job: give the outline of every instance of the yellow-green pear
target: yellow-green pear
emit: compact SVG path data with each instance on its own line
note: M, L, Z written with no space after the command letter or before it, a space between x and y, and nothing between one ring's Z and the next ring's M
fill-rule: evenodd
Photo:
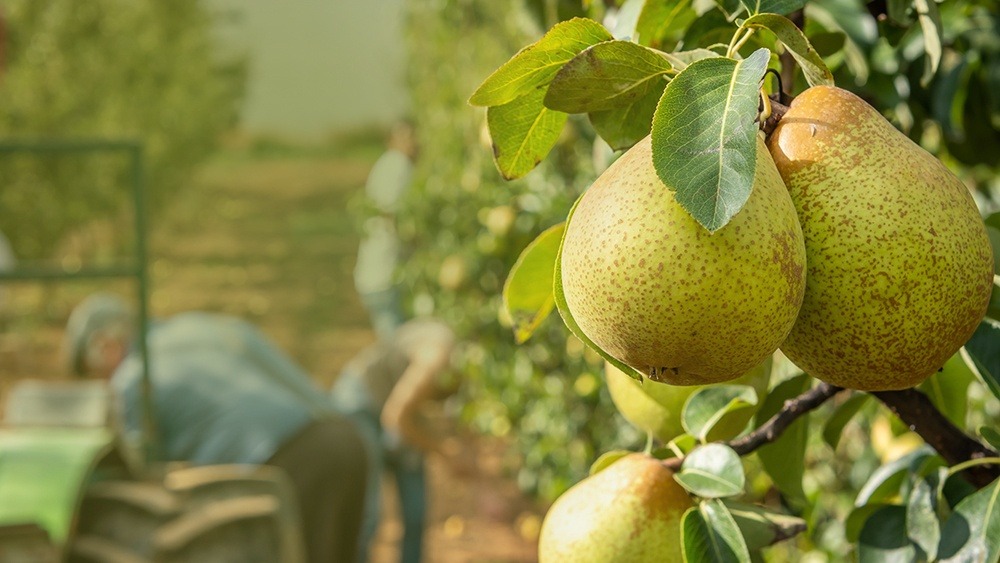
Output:
M762 140L758 137L754 184L746 205L727 225L710 234L675 200L674 192L659 179L653 166L650 137L645 138L614 162L580 198L567 224L561 251L561 282L566 305L582 332L605 352L658 382L676 385L701 385L731 380L741 376L772 354L786 337L800 306L805 283L805 253L800 229L793 205Z
M673 478L673 473L662 465L661 461L642 453L634 453L619 459L603 470L574 485L555 501L544 518L539 537L539 563L628 563L653 561L669 563L682 561L680 530L683 513L694 504L687 493Z
M688 398L704 386L676 386L652 381L644 376L639 382L606 361L605 374L612 401L624 418L637 428L651 434L665 444L685 432L681 420L684 406ZM731 413L718 423L708 437L708 441L727 440L739 434L756 411L757 407L744 409ZM771 356L742 376L727 383L735 385L747 385L754 388L758 397L758 408L763 400L769 384L772 361Z
M892 126L882 115L856 95L835 87L819 86L808 89L795 99L769 139L768 146L795 203L805 237L808 264L806 294L799 317L781 351L805 372L832 384L865 391L894 390L915 386L940 368L970 337L985 314L993 285L993 260L989 238L976 205L966 186L939 161Z

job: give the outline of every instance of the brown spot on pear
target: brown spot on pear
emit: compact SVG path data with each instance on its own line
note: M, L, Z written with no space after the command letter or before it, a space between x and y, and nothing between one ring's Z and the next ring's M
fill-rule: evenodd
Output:
M831 384L867 391L903 389L914 386L938 370L970 337L985 314L992 288L993 264L990 242L979 211L967 188L939 161L892 126L882 115L856 95L836 87L816 86L798 96L769 139L767 145L795 203L804 232L808 267L805 298L796 324L781 349L799 368Z
M581 197L568 223L562 247L561 280L567 306L583 333L610 355L657 381L677 385L699 385L727 381L741 376L773 353L785 338L796 318L805 285L805 254L802 235L791 199L762 141L758 137L756 171L751 195L742 210L726 226L711 234L674 200L674 192L659 179L653 166L650 137L646 137L611 165Z
M599 563L653 561L682 561L680 529L683 513L694 504L686 492L673 478L673 473L658 460L645 454L636 453L627 455L596 474L585 479L569 489L550 507L543 521L539 539L539 563Z

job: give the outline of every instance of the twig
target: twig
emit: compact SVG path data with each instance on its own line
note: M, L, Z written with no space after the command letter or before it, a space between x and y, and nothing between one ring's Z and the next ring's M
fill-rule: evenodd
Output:
M771 112L767 119L760 124L760 129L769 137L790 107L780 102L777 95L769 96L771 108Z
M816 408L844 389L822 382L820 384L792 399L786 400L781 410L756 429L745 436L725 443L741 456L747 455L762 446L778 439L783 432L798 418ZM664 466L674 471L679 470L684 458L671 458L663 461Z
M910 388L898 391L885 391L872 393L894 413L913 431L938 452L949 466L970 460L988 457L997 457L998 453L970 437L957 427L939 411L925 394L915 389ZM1000 465L978 465L969 468L962 473L976 488L982 488L1000 477Z

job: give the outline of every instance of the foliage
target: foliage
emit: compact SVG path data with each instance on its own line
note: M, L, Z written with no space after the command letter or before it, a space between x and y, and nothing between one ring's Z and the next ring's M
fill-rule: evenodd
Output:
M976 189L984 208L990 209L997 185L1000 113L996 100L998 6L994 0L898 1L863 3L858 0L762 0L758 2L662 0L611 2L526 1L526 12L541 23L535 31L516 28L520 14L492 12L485 2L452 2L435 15L455 34L473 21L477 33L503 35L509 46L489 41L493 62L469 61L470 53L444 46L415 60L433 60L432 79L415 73L416 105L436 146L446 137L429 123L468 123L454 116L465 97L439 85L463 86L471 104L484 106L498 174L487 167L481 131L449 139L422 179L445 194L430 201L431 187L422 185L411 234L413 242L435 241L417 251L422 258L458 246L474 274L468 285L447 291L415 260L405 274L423 292L415 300L466 320L479 310L479 323L462 326L482 344L470 344L466 366L479 379L470 391L469 414L482 423L501 414L519 430L526 463L522 475L564 469L562 485L577 479L565 459L566 450L589 451L597 471L618 459L631 436L609 432L603 386L588 399L563 392L595 372L594 364L579 363L578 341L565 356L559 333L545 317L555 302L571 332L595 349L574 323L559 286L557 227L534 239L543 229L567 219L571 203L591 176L591 134L620 150L651 134L658 176L676 189L677 200L710 232L721 228L743 207L754 172L753 135L769 110L760 88L780 99L767 70L782 78L785 93L831 82L860 94ZM713 419L709 410L734 408L725 390L692 398L687 434L652 452L665 459L681 455L676 480L701 500L685 517L682 538L690 560L797 560L805 552L819 552L836 561L853 555L861 560L996 560L1000 549L995 542L997 481L973 487L967 480L976 466L997 462L991 458L949 463L885 408L861 394L841 394L811 415L801 413L763 446L737 450L740 440L764 434L770 418L817 388L790 363L764 398L750 434L726 444L710 443L701 422ZM996 446L997 434L996 324L988 318L963 352L921 386L942 418ZM518 203L524 231L503 239L503 258L484 269L501 244L489 229L490 210L507 206ZM788 510L801 519L760 542L747 515L719 498L735 496L754 502L766 522L782 521ZM512 269L504 293L506 309L499 314L525 345L513 349L491 324L505 266ZM483 69L470 85L448 75L456 58ZM456 210L458 205L482 210L480 226ZM452 165L462 193L437 173ZM528 195L549 194L541 207L523 206ZM430 19L410 22L423 33L436 28ZM794 541L771 545L804 530ZM563 393L538 392L547 385ZM522 179L501 184L499 177Z
M2 13L5 24L4 66L0 92L0 129L5 140L97 138L132 138L144 143L146 180L153 212L183 188L192 168L208 153L220 132L233 125L244 82L244 65L238 57L220 52L213 36L214 17L199 0L183 0L166 4L148 1L101 0L88 3L59 0L13 0L3 3ZM48 157L4 155L0 175L0 223L23 258L49 257L70 230L91 219L112 216L129 200L124 197L128 171L121 160L108 157ZM58 201L59 214L44 211L55 208Z
M519 347L512 336L509 317L501 321L503 283L522 249L543 231L562 221L571 202L594 178L588 129L572 118L555 143L552 156L524 178L506 183L496 172L485 137L486 115L473 113L465 102L488 68L495 67L541 28L522 12L501 3L472 0L428 1L410 0L407 12L408 75L420 152L413 183L401 216L400 235L412 253L399 273L404 287L410 290L408 307L417 312L433 312L453 325L464 340L460 362L465 417L476 428L491 435L515 438L520 457L512 461L523 489L551 500L585 475L597 454L617 444L635 445L641 438L615 413L601 378L602 363L577 340L568 336L555 318L541 321L530 342ZM531 297L522 292L512 306L534 308Z

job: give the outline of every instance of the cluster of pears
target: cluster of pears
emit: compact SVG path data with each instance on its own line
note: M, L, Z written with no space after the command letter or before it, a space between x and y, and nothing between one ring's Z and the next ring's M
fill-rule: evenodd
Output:
M935 372L972 334L985 313L993 283L993 254L983 221L968 189L937 159L895 129L883 116L856 95L836 87L816 86L798 96L767 141L758 136L754 186L745 207L724 227L713 233L701 227L676 200L654 171L649 137L626 152L582 195L567 224L561 255L561 283L569 311L584 334L607 353L655 381L677 385L700 385L729 381L746 373L778 349L807 373L835 385L871 392L913 387Z
M982 218L967 188L939 161L903 135L861 98L836 87L816 86L798 96L766 142L758 136L755 180L747 205L724 228L709 234L681 207L654 171L649 137L625 153L582 195L568 222L561 252L561 283L569 311L584 334L611 356L647 375L640 383L608 365L608 383L617 407L633 424L666 442L680 433L680 408L696 386L731 381L766 390L769 359L777 348L806 373L835 385L869 392L914 387L939 369L967 341L985 314L993 284L993 255ZM556 501L544 519L539 545L541 561L680 561L679 520L692 503L665 467L646 454L632 454L574 486Z

